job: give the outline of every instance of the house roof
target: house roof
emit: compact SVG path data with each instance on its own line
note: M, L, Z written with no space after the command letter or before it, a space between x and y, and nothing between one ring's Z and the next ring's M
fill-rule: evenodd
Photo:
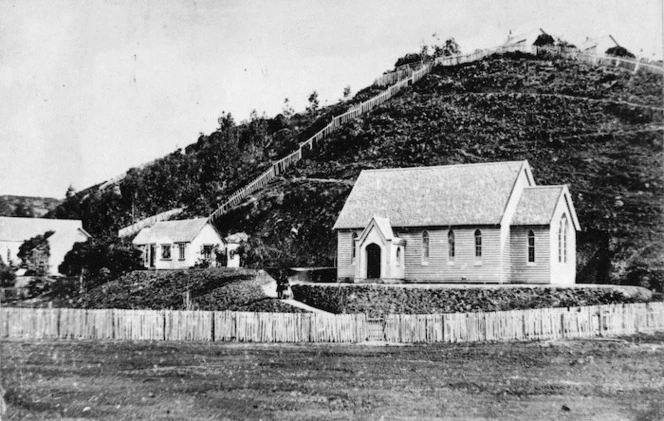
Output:
M193 219L170 221L161 221L148 228L143 228L133 240L133 244L146 244L164 242L171 242L175 243L184 242L191 242L198 234L208 222L208 218L198 218Z
M580 44L579 48L583 51L595 47L599 46L601 44L607 46L607 50L611 46L619 46L619 45L613 36L609 35L599 36L601 37L592 38L588 38ZM604 54L604 51L599 52Z
M38 218L11 217L0 217L0 241L21 242L33 237L44 234L47 231L53 231L60 236L66 233L75 233L80 232L89 238L91 237L82 227L82 222L79 220L73 220Z
M393 227L437 226L462 225L499 225L514 185L521 170L529 165L526 160L505 162L375 170L365 170L361 172L335 224L333 229L363 228L375 214L388 219Z
M512 219L511 225L550 225L555 209L566 186L535 186L524 188L516 208L515 214Z

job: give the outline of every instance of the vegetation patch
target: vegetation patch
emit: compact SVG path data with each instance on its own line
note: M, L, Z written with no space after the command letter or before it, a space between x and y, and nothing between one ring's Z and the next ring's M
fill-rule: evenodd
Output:
M577 288L553 287L496 287L458 288L448 287L442 288L400 287L377 285L321 285L299 284L292 287L295 299L314 307L337 314L348 313L365 313L370 317L381 317L387 314L421 314L515 310L556 307L567 307L625 303L646 302L651 299L652 294L644 288L630 287L589 287Z
M216 269L157 271L135 271L81 295L73 306L85 308L148 309L161 309L184 310L189 309L223 311L302 312L303 310L288 305L265 295L261 286L271 281L264 272L246 269Z

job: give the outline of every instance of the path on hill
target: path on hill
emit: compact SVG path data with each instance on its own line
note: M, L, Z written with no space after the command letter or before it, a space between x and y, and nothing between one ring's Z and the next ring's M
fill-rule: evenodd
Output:
M333 313L327 312L323 310L307 305L301 302L297 301L293 299L280 299L281 302L289 305L303 309L310 312L322 314L333 315ZM273 298L277 298L276 289L277 285L275 280L273 280L260 286L267 297Z

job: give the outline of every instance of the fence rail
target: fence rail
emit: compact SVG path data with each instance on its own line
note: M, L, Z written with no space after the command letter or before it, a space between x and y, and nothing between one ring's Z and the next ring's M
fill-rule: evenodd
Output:
M135 340L275 342L334 342L355 343L369 340L404 343L467 342L541 340L606 336L641 332L664 331L664 302L643 304L628 304L490 312L413 315L394 314L382 319L369 319L363 314L330 315L311 313L267 313L153 310L116 310L0 308L0 338Z
M571 50L554 47L541 47L526 45L509 45L448 57L438 57L432 63L418 62L400 66L392 72L383 75L374 81L374 85L381 87L388 87L385 91L355 106L341 115L335 117L327 126L310 138L300 144L298 149L289 155L273 163L270 169L262 174L245 186L232 193L209 217L210 221L226 213L249 195L257 191L302 159L304 150L309 151L343 124L369 112L390 99L405 87L415 83L423 78L435 66L452 66L477 61L494 54L502 54L512 52L520 52L538 55L546 54L571 60L581 61L595 65L621 67L636 72L640 69L657 73L664 73L664 67L659 65L630 59L601 55L594 55ZM144 227L149 226L162 219L160 217L170 218L175 214L181 213L183 209L176 209L172 215L168 211L141 221L120 230L118 236L123 237L135 234Z

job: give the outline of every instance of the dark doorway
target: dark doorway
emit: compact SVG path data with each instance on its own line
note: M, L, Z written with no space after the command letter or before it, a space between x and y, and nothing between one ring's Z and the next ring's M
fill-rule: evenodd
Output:
M149 267L151 268L155 267L155 259L156 249L156 245L152 244L150 245L149 260Z
M366 247L367 259L367 278L375 279L380 278L381 274L381 248L376 244L371 244Z

